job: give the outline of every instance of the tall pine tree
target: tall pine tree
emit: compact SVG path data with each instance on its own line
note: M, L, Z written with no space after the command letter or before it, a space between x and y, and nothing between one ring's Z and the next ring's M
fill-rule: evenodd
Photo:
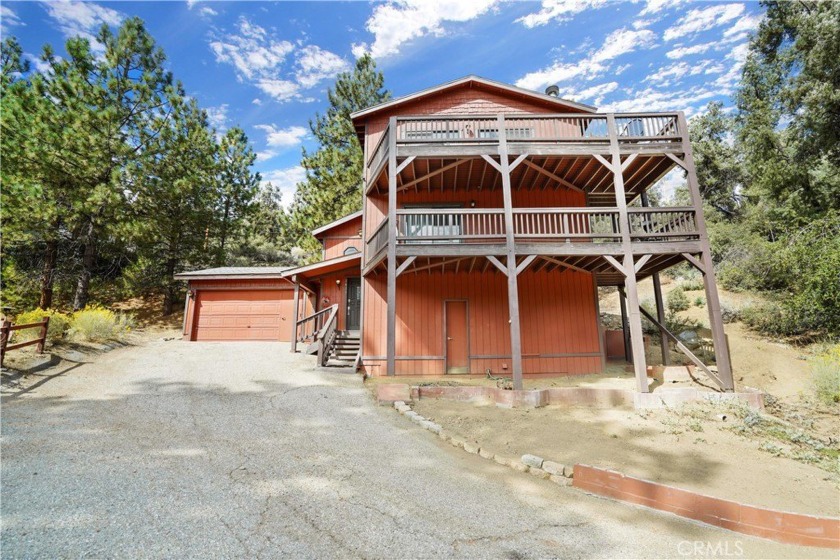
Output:
M361 208L363 171L363 151L358 142L350 117L350 113L390 100L390 93L384 89L384 78L371 57L367 53L357 60L354 70L339 75L333 88L327 90L330 106L325 114L317 114L314 120L310 121L310 128L320 146L313 154L304 150L302 164L306 172L306 179L298 184L291 210L290 234L295 243L315 258L320 248L317 242L311 238L310 231L315 228Z

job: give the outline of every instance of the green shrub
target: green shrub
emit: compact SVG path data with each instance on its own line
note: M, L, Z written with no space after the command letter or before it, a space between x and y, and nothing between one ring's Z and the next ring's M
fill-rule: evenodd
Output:
M702 277L694 279L688 279L680 283L680 287L685 291L701 291L705 289Z
M17 324L25 324L39 322L46 316L50 316L50 320L47 333L47 341L54 343L64 338L70 326L71 319L68 315L52 309L45 310L39 309L35 309L17 315L14 322ZM20 336L22 340L26 338L31 338L39 334L34 330L27 329L22 331L16 331L13 334Z
M812 370L812 384L818 399L826 404L831 404L840 403L840 344L837 344L812 360L811 366Z
M704 298L698 296L694 301L694 305L697 307L702 308L704 307L706 302Z
M680 286L672 290L667 296L667 306L668 310L674 313L687 310L690 306L689 300Z
M113 312L100 306L92 306L76 312L72 315L70 334L75 337L84 340L91 341L122 340L131 329L133 325L132 320L126 315Z

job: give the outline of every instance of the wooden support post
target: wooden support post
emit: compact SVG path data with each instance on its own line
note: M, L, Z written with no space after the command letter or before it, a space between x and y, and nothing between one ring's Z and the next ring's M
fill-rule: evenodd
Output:
M657 318L661 324L665 324L665 311L661 287L659 272L652 274L653 287ZM662 359L662 364L666 366L670 365L670 352L668 338L664 332L660 331L660 344ZM649 207L650 205L647 193L643 192L641 195L641 202L643 207Z
M510 166L506 141L505 122L504 114L499 114L498 119L500 168L504 208L504 217L506 237L507 278L512 365L513 385L515 390L523 390L523 379L520 322L518 293L517 270L513 216L512 211L512 195L510 175Z
M387 276L387 288L386 292L387 304L387 319L386 374L393 377L396 373L396 310L395 306L396 298L397 265L396 253L397 217L397 198L396 117L391 117L389 121L388 174L388 215Z
M623 260L623 267L625 271L625 287L627 299L628 314L634 371L637 381L637 389L641 392L649 392L643 336L633 253L622 168L615 118L615 114L609 113L607 117L608 130L610 139L610 149L611 159L609 166L613 174L616 205L619 212L619 222L622 238Z
M4 318L0 323L0 367L2 367L3 361L5 357L6 349L10 336L10 332L11 322Z
M298 328L297 324L299 319L300 305L300 285L296 275L291 278L294 283L294 293L293 297L294 305L292 330L291 345L290 351L293 353L297 352L297 348Z
M688 134L688 128L684 113L680 112L678 116L678 124L682 139L684 158L684 167L693 205L696 210L696 224L702 249L701 260L703 267L704 284L714 347L717 369L725 391L734 391L734 383L729 352L722 320L709 239L703 214L703 208L690 141Z
M38 353L43 353L47 337L48 327L50 320L50 316L43 316L43 325L40 330L39 335L39 341L35 348Z
M630 335L627 315L626 298L623 290L619 288L618 291L620 306L623 339L624 341L625 359L627 363L632 363L632 349L630 343Z

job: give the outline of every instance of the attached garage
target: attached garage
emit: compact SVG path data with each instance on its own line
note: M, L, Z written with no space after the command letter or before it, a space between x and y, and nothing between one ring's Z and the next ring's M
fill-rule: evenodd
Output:
M188 281L188 287L183 334L184 340L203 341L290 341L294 323L294 291L292 283L282 277L282 272L287 268L271 267L229 267L210 269L180 274L175 278Z

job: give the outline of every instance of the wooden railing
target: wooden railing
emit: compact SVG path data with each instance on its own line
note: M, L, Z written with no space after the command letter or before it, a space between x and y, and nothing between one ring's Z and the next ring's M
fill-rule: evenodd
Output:
M532 241L541 239L562 240L582 239L591 242L614 242L620 240L619 215L617 209L590 208L528 208L528 209L513 209L514 234L516 239L527 239Z
M46 340L50 318L46 315L41 322L22 324L14 324L10 321L3 319L0 323L0 366L2 366L6 352L32 345L37 345L36 350L39 354L43 352ZM8 344L10 340L13 331L38 328L39 332L38 337L27 341Z
M490 242L499 240L504 241L505 233L503 210L499 208L489 209L403 209L397 210L397 243L456 243L466 241Z
M310 343L306 350L306 354L317 353L319 365L324 366L335 341L337 332L338 303L301 319L296 324L296 332L297 341L301 343Z
M378 167L387 156L388 152L389 139L389 131L387 128L380 137L379 141L373 150L367 163L367 169L369 173L375 172Z
M387 227L388 219L386 216L366 241L366 250L367 258L370 259L374 257L377 253L387 245L388 241L388 231Z
M648 241L694 240L700 238L696 222L696 211L690 207L674 207L672 208L628 208L628 217L630 225L630 234L633 239Z
M504 210L500 208L397 209L397 244L404 245L477 243L505 243L505 229ZM584 207L567 208L514 208L512 212L514 239L518 242L558 242L617 243L621 241L622 231L618 208ZM699 239L695 209L688 207L667 208L628 208L631 240L647 242L690 241ZM387 218L367 240L369 263L387 244Z
M510 142L559 143L569 142L606 143L613 134L621 142L681 140L677 113L630 113L614 115L615 129L611 128L607 114L577 114L525 115L505 115L504 124L506 139ZM402 144L497 143L499 136L500 123L496 115L473 116L463 115L446 115L442 116L412 116L398 117L396 121L396 143ZM371 163L375 159L377 148L371 158Z

